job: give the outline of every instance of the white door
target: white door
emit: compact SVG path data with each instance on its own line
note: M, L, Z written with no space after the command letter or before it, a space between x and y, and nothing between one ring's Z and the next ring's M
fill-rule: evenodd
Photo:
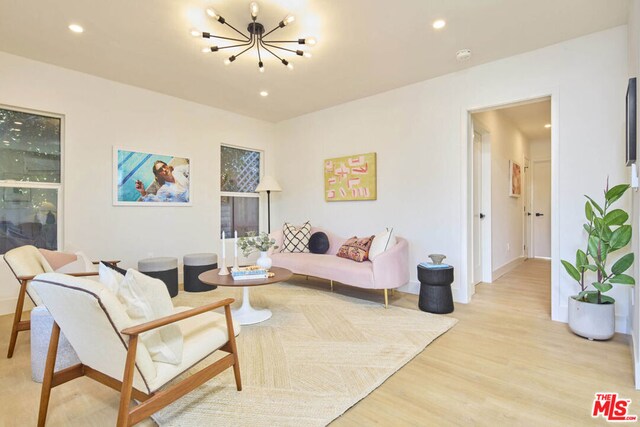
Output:
M484 215L482 212L482 135L474 130L473 145L473 283L474 285L482 281L483 276L482 253L482 222Z
M533 161L533 196L532 201L533 253L534 257L551 258L551 161Z
M531 210L531 175L530 160L525 157L524 160L524 179L523 194L524 208L523 212L524 218L524 237L523 235L524 246L523 257L528 258L532 257L531 247L531 236L532 218L533 218Z

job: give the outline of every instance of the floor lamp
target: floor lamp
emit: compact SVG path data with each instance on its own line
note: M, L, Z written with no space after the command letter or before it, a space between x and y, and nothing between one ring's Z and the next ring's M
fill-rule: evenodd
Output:
M256 188L256 192L267 192L268 208L268 233L270 233L270 194L273 190L273 192L278 192L282 191L281 187L275 179L275 178L269 175L266 175L261 178L260 182Z

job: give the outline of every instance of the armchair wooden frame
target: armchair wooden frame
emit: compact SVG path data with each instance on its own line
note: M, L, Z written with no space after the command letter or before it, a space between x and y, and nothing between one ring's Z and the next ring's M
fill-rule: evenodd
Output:
M51 389L81 376L87 376L121 393L117 422L117 427L130 426L136 424L204 383L228 368L233 367L237 390L242 391L239 363L230 306L235 301L231 297L217 302L168 316L122 330L121 333L130 337L122 382L110 377L86 365L78 364L54 373L60 329L54 320L45 368L39 409L38 426L42 427L45 425ZM224 306L229 341L218 349L230 353L193 375L167 388L148 394L133 388L133 382L138 338L141 333L216 309ZM129 405L132 397L141 402L129 410Z
M16 276L16 277L20 283L20 288L16 305L8 350L7 354L7 358L12 358L16 344L18 332L30 330L30 320L21 320L23 311L28 281L34 280L35 276ZM83 272L81 273L72 273L68 275L77 277L81 277L97 275L99 272Z

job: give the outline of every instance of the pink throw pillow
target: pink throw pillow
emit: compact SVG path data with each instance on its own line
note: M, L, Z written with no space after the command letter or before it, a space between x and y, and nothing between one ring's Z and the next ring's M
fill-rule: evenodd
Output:
M350 259L357 262L362 262L368 260L369 250L375 236L371 236L359 239L355 236L346 241L338 250L337 255L339 257Z

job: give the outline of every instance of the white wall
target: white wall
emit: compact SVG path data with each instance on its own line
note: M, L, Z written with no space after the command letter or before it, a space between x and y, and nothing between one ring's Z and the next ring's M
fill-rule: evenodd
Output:
M456 279L453 286L455 300L469 302L473 290L467 273L469 260L468 243L469 163L467 155L467 111L552 95L553 187L554 206L552 252L552 317L566 322L567 296L576 293L577 287L559 268L559 258L572 258L584 239L582 231L583 194L600 194L608 174L613 182L623 182L627 177L624 165L623 126L627 68L627 42L626 25L545 48L426 81L282 122L277 127L279 143L275 145L277 164L276 175L284 190L273 199L273 222L311 220L313 224L330 228L343 235L374 233L386 226L393 226L410 241L410 264L415 265L433 251L447 254L447 261L456 266ZM378 200L370 202L326 203L323 198L322 161L327 158L372 151L378 152ZM619 330L625 329L629 289L624 289L614 295L618 300ZM416 289L416 272L412 266L412 288Z
M80 249L93 259L121 259L124 267L136 266L139 259L151 255L181 257L185 254L196 252L219 252L220 198L219 194L220 144L224 143L266 150L268 170L274 125L220 110L11 55L0 53L0 104L51 112L65 115L64 168L64 247ZM142 151L165 153L188 157L192 160L192 207L113 207L112 202L112 149L114 145ZM18 285L4 263L0 263L0 314L13 311ZM212 76L211 84L217 84Z
M525 194L520 197L510 197L508 192L510 180L509 160L515 161L524 167L524 158L528 153L528 142L520 130L499 110L492 110L473 114L473 119L479 123L484 130L490 133L491 153L491 223L492 272L494 272L524 256L524 218L523 211ZM524 170L522 177L522 186L524 192ZM498 278L494 274L493 279Z
M529 155L531 161L540 160L547 160L551 159L551 140L548 138L541 139L537 139L529 140Z
M640 262L637 257L640 256L640 196L637 189L633 189L632 194L633 201L630 223L634 229L632 243L632 249L635 254L636 259L633 268L633 274L637 284L634 289L634 298L631 299L630 309L632 314L631 319L631 326L632 346L634 357L635 385L636 389L640 389L640 304L637 302L640 301ZM628 35L628 77L639 77L640 67L640 0L633 0L629 2ZM637 109L637 122L640 123L640 109Z

